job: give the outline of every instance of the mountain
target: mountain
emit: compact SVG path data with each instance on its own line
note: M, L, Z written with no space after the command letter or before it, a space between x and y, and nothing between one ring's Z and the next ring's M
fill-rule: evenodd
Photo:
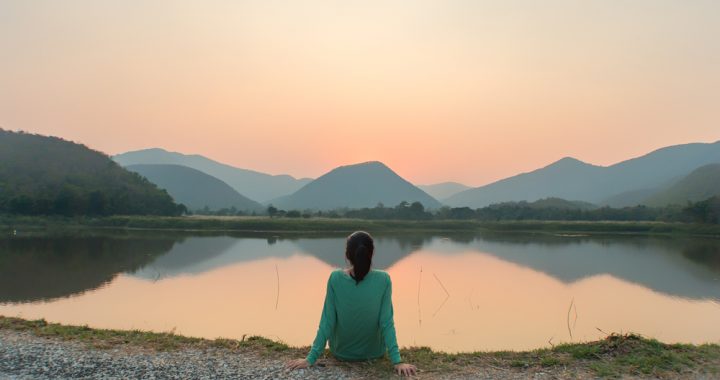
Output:
M170 195L142 177L124 169L104 154L90 149L83 145L57 138L19 132L0 130L0 213L46 215L108 215L115 214L180 215L185 207L174 203Z
M465 206L476 208L500 202L525 200L532 201L543 198L554 197L584 201L603 205L624 193L637 195L645 189L648 194L657 189L665 187L699 167L707 164L720 162L720 141L713 143L697 143L672 146L656 150L646 155L628 160L606 167L591 165L573 158L564 158L543 168L527 173L521 174L480 187L467 190L457 194L445 200L446 204L456 207Z
M707 199L713 196L720 195L720 163L706 165L694 170L687 176L667 188L660 191L647 198L643 203L649 206L663 206L671 204L675 204L684 205L688 202L695 202Z
M394 206L403 201L411 202L419 201L428 209L440 208L440 203L423 191L402 178L382 163L378 162L367 162L359 164L338 167L306 185L291 195L273 200L272 204L281 209L311 209L326 210L340 208L354 208L375 207L379 202L387 206Z
M552 197L588 201L587 192L593 188L587 185L588 178L596 178L604 168L585 163L573 158L566 157L552 164L540 169L527 173L520 174L482 187L470 189L459 193L446 199L443 203L455 207L461 207L466 206L474 208L484 207L492 204L510 201L534 201L539 199Z
M424 191L436 199L441 200L448 198L458 193L472 188L463 184L455 182L445 182L441 183L427 185L418 185L417 187Z
M185 205L191 210L199 210L207 207L211 210L216 210L233 207L238 210L248 212L265 210L262 205L240 194L227 184L216 178L195 169L179 165L149 164L151 165L129 165L125 169L138 173L161 188L165 189L176 201Z
M630 207L643 204L647 198L660 190L659 188L653 188L651 189L640 189L627 191L619 194L614 195L600 202L601 205L616 208Z
M311 181L311 179L296 179L288 175L271 175L250 170L238 168L215 161L200 155L187 155L156 148L129 152L113 156L114 160L123 166L143 164L172 164L186 166L201 171L222 181L229 185L239 193L252 199L262 202L292 193Z

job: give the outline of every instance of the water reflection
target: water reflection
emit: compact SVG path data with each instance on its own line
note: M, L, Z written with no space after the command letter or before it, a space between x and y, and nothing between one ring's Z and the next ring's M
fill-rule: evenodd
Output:
M589 277L605 274L634 283L669 295L692 299L720 299L720 269L717 264L720 253L720 243L717 239L646 237L574 237L548 236L486 235L461 245L431 246L425 247L432 250L441 249L456 251L476 250L547 274L566 283L573 283Z
M400 345L425 345L449 351L500 349L531 349L565 341L596 339L602 331L633 331L671 342L720 342L720 264L720 240L692 238L598 237L498 234L442 236L414 235L376 236L375 266L389 271L393 279L396 320ZM0 314L109 328L171 330L194 336L239 338L246 334L264 335L296 345L308 345L316 328L328 273L334 267L344 266L344 236L248 235L224 235L135 232L79 236L0 238ZM571 300L579 317L569 333L566 318Z
M97 288L112 281L119 273L135 271L145 266L159 256L172 252L175 240L157 236L144 238L115 236L92 236L88 237L43 237L0 239L0 302L26 302L51 299L69 296Z
M241 238L226 236L218 237L193 237L176 244L171 251L153 261L132 275L148 279L156 279L181 275L196 274L238 263L269 258L287 258L293 255L303 255L312 256L332 267L342 267L346 266L344 254L344 238L333 237L299 238L295 237L283 238L275 235L265 238ZM423 244L433 239L429 237L381 237L376 237L376 250L383 253L376 256L372 264L377 268L387 269L404 257L422 248Z
M28 302L69 296L100 287L122 273L153 281L181 275L195 275L238 263L269 258L288 258L294 255L312 256L332 267L346 266L343 250L344 237L220 236L190 236L179 234L106 234L99 236L77 236L10 238L0 239L0 302ZM490 255L546 274L566 283L573 283L588 277L605 274L634 283L665 294L691 299L720 299L720 242L716 239L693 238L623 237L570 237L547 235L489 234L478 235L459 234L439 237L411 235L376 238L375 268L386 269L417 251L424 250L446 255L470 252L481 255Z

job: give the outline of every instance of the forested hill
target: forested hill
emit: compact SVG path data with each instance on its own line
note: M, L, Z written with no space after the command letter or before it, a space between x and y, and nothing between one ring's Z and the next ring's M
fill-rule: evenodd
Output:
M104 154L90 149L83 145L57 138L0 129L0 213L39 215L109 215L116 214L179 215L185 210L184 206L176 204L166 191L160 189L139 175L125 170Z

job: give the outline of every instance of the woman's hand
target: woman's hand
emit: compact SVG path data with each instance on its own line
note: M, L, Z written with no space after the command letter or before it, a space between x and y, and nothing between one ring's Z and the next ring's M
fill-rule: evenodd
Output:
M297 359L289 361L286 365L286 369L290 370L303 369L309 367L309 364L306 359Z
M409 364L405 363L401 363L394 366L395 370L399 375L404 376L412 376L416 374L417 370L416 366Z

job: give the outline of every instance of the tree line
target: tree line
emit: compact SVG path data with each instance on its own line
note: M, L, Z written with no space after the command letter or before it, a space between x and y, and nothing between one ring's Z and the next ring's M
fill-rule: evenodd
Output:
M321 217L336 218L417 220L458 220L503 221L539 220L548 221L657 221L720 224L720 195L698 202L689 202L684 206L675 205L663 207L650 207L642 205L621 208L603 207L585 209L566 207L537 207L535 202L506 202L475 209L467 207L445 207L435 210L428 210L419 202L402 202L392 207L387 207L380 203L373 208L350 209L338 209L327 211L299 210L283 210L270 205L266 211L270 217L281 218L304 218ZM226 215L243 215L224 213L221 209L220 213Z

